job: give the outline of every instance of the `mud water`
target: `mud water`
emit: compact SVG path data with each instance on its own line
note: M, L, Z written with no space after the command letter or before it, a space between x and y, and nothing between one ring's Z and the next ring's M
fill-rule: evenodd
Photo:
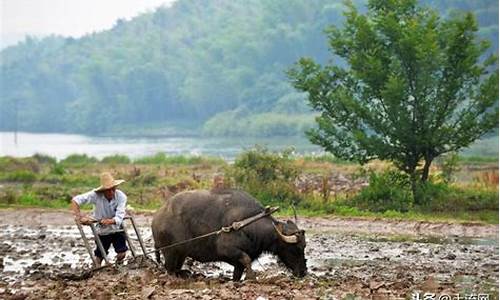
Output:
M498 299L499 250L497 226L448 224L349 219L301 218L298 223L306 231L307 241L306 254L308 261L309 275L302 279L293 278L272 255L264 255L253 263L257 274L257 281L230 282L232 267L224 263L201 264L193 261L187 261L184 267L192 272L192 278L182 279L168 275L148 261L138 261L92 273L82 272L91 268L91 260L77 230L67 212L31 210L11 211L0 211L0 298L31 299L49 298L80 299L111 299L119 297L125 299L164 298L234 299L280 299L284 298L329 299L408 299L415 292L455 295L489 294L489 299ZM151 233L149 227L150 215L136 216L147 250L152 250ZM70 278L66 274L85 274ZM91 236L90 230L86 228L86 236ZM114 254L112 250L109 258L113 260ZM135 240L136 250L140 246ZM130 235L134 236L133 231L129 229Z

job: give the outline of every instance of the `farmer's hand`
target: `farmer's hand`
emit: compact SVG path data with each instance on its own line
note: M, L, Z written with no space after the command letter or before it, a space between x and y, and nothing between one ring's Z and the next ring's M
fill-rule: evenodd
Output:
M115 220L111 218L112 219L102 219L100 222L100 224L106 225L110 225L115 224Z
M89 225L95 221L94 219L87 216L82 216L81 218L80 216L79 222L84 225Z

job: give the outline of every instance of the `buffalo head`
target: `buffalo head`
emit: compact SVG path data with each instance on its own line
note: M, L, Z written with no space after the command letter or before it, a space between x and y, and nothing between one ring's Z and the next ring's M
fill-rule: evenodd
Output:
M282 222L277 222L273 224L279 237L277 248L277 255L287 268L289 268L296 277L303 277L307 271L306 261L304 251L306 244L304 230L299 230L295 223L288 221L286 223Z

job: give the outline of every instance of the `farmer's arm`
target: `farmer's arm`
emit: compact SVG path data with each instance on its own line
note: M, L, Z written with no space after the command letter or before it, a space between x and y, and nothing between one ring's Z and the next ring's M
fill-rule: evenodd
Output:
M94 199L96 195L94 191L78 195L72 198L70 206L70 208L75 218L75 219L79 220L81 219L80 208L81 205L87 203L95 203Z
M75 219L80 219L80 208L78 203L73 199L71 201L70 208L72 212Z

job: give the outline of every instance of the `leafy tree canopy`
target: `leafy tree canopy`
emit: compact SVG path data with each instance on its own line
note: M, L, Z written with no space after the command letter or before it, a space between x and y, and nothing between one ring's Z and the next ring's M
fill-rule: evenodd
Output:
M308 93L310 105L322 115L316 118L319 127L308 132L312 142L321 146L338 157L363 163L373 159L391 160L398 168L409 174L415 191L418 172L423 183L427 180L431 163L439 155L463 148L498 126L498 71L496 55L485 54L491 43L478 38L478 25L473 14L469 13L444 19L435 10L418 5L417 0L369 0L367 13L362 15L352 3L347 3L345 27L332 26L327 30L331 51L344 62L322 66L307 58L302 59L288 72L293 84L298 89ZM424 167L418 169L422 161Z

